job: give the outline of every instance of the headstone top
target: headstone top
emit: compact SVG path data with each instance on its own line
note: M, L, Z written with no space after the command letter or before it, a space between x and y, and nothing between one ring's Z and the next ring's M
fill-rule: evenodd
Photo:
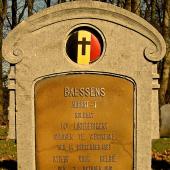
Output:
M157 30L148 23L143 19L136 15L113 5L100 2L92 1L75 1L73 2L69 2L57 5L50 8L44 10L30 17L24 21L14 29L12 33L9 34L7 38L4 42L3 55L6 60L10 63L15 64L21 61L24 51L21 50L22 43L19 42L23 41L21 40L26 38L29 33L32 33L51 25L67 20L80 19L85 19L89 18L104 21L106 21L120 25L123 27L128 28L146 37L152 42L152 46L146 46L144 50L144 55L147 60L155 62L161 60L165 54L166 48L165 42L162 37ZM16 55L16 51L19 51L19 53Z
M165 112L169 112L170 115L170 104L166 104L161 107L161 111L163 112L167 111Z

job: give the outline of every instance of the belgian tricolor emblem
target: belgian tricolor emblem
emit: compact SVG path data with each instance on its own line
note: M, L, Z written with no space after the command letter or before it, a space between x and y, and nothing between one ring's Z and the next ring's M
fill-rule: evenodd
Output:
M71 59L75 62L79 64L88 64L92 63L98 59L101 55L102 51L102 46L99 39L94 34L89 31L85 30L78 30L80 31L73 32L70 36L67 43L67 53Z

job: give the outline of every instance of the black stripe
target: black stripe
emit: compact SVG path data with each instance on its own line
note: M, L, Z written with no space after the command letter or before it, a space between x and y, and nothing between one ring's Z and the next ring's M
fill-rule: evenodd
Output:
M77 59L78 45L78 32L73 32L75 33L72 33L67 42L66 47L66 51L71 60L77 63Z

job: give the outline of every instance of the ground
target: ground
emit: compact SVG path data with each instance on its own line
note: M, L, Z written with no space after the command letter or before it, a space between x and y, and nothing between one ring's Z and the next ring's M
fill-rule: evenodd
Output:
M17 164L16 159L17 161L16 150L16 144L15 140L7 140L7 127L5 126L0 126L0 170L16 170Z
M0 126L0 170L16 170L17 168L17 161L16 150L16 141L14 140L7 140L7 132L8 130L6 126ZM170 138L160 138L162 139L154 140L152 142L152 166L154 170L170 170Z
M170 138L160 138L162 139L154 140L152 142L152 166L154 170L170 170Z

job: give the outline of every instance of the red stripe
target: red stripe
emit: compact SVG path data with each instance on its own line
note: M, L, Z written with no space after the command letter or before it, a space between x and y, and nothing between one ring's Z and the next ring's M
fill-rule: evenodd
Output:
M96 60L100 57L101 53L101 46L97 38L92 34L91 35L91 45L90 58L90 62L92 62Z

